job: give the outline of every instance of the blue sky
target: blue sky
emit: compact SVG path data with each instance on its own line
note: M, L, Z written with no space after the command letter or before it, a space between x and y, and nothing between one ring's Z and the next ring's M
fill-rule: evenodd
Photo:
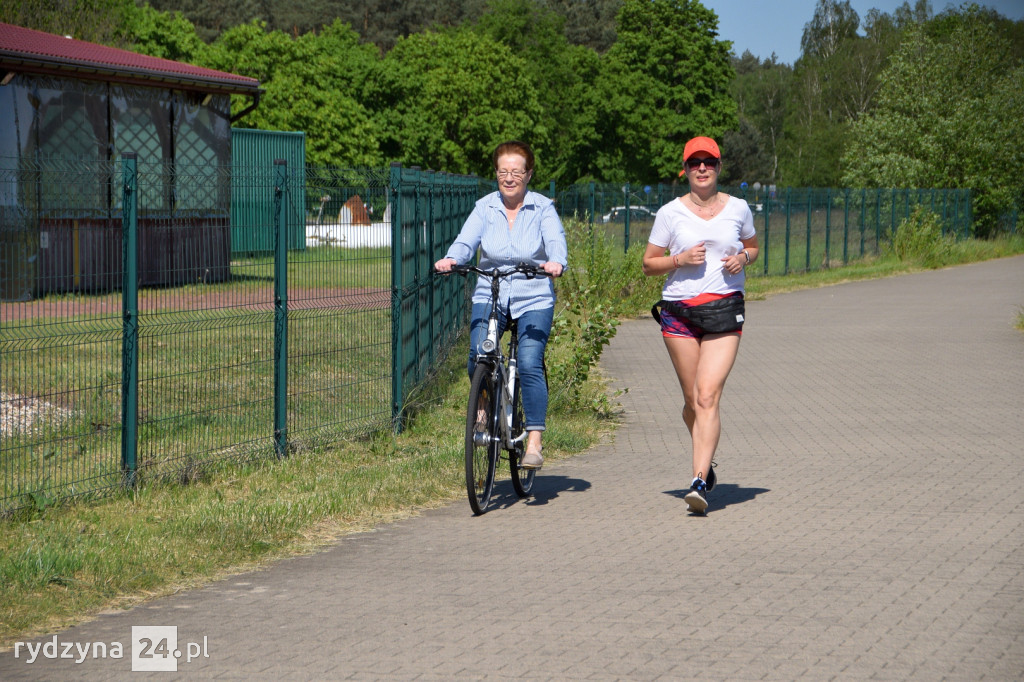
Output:
M719 18L719 38L733 42L733 50L738 57L746 50L763 59L768 58L774 51L780 62L793 64L800 55L800 42L804 25L812 19L818 0L701 0L701 4L715 12ZM1020 0L979 0L978 4L993 8L1009 18L1016 20L1024 19L1024 2ZM903 0L851 0L850 4L862 20L870 9L875 8L891 14L893 10L903 4ZM957 7L962 3L945 0L932 0L932 9L937 14L950 6Z

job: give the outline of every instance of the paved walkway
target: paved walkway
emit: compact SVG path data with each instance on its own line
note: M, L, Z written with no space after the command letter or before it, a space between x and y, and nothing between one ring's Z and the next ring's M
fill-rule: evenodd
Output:
M1024 334L1011 328L1024 303L1024 256L937 271L782 295L748 305L749 324L724 399L724 431L717 459L719 482L706 518L688 516L682 497L690 477L678 387L652 320L626 322L605 355L603 368L623 389L624 424L612 439L581 456L546 466L536 482L536 497L473 518L465 501L338 542L332 549L98 619L55 636L61 651L64 643L121 642L125 658L76 662L0 654L0 679L135 679L147 673L131 673L132 626L177 626L178 672L191 679L277 679L448 680L453 679L710 680L1019 680L1024 672ZM185 663L189 648L200 657Z

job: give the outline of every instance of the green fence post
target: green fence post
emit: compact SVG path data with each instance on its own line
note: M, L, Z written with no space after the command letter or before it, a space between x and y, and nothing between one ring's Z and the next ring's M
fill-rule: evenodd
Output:
M402 268L402 240L403 204L402 167L400 163L392 162L390 170L390 192L392 231L391 266L392 340L392 421L396 432L401 430L402 372L401 312Z
M768 262L770 238L770 217L772 210L772 206L774 199L773 193L769 193L765 200L764 223L764 240L763 245L760 250L760 256L762 259L762 270L764 275L768 275Z
M849 231L849 206L850 192L849 188L844 188L844 217L843 240L843 264L847 266L849 259L849 251L848 247Z
M275 451L278 458L284 458L287 454L287 314L288 310L287 297L287 214L288 200L287 161L277 158L274 162L275 174L275 233L274 286L275 331L274 344L274 435Z
M590 251L589 256L590 260L590 264L593 264L594 256L594 230L596 203L595 181L589 181L589 218L588 222L589 228L589 243Z
M942 190L942 213L944 228L944 234L948 232L950 224L949 209L949 190ZM954 233L957 228L955 221L953 221L952 226Z
M827 187L826 192L825 208L826 214L825 239L825 252L824 269L829 269L831 258L831 225L832 205L831 201L832 197L832 189Z
M880 253L881 231L881 195L882 189L877 187L876 191L875 202L875 254Z
M896 221L897 209L896 211L897 194L898 190L894 187L891 191L890 220L890 229L893 234L895 234L896 228Z
M866 188L862 188L861 193L861 205L859 219L860 243L859 254L861 258L865 255L865 230L866 224L865 220L866 202Z
M813 189L808 188L807 193L806 224L805 247L805 265L804 272L810 271L811 253L812 227L813 199Z
M630 214L630 196L631 192L629 183L627 182L624 186L625 199L624 203L625 207L624 238L624 253L628 252L630 232L630 223L631 219Z
M123 153L122 158L123 186L122 239L122 297L123 319L122 346L122 412L121 455L122 477L124 485L131 487L137 483L138 370L139 363L138 352L139 329L138 312L138 246L137 242L138 226L137 220L138 210L137 159L135 153Z
M434 339L432 333L433 327L430 319L424 319L430 316L430 308L428 304L429 285L424 284L430 276L430 243L427 239L426 231L432 228L439 215L440 202L438 196L444 177L429 169L424 172L423 211L421 225L422 229L417 230L416 256L414 278L416 285L417 305L414 306L414 318L413 323L417 332L414 338L414 356L417 360L413 382L418 383L424 377L430 364L430 356Z
M784 264L783 275L788 275L790 268L791 225L792 199L791 188L787 187L786 196L786 224L784 250Z
M972 200L971 191L969 188L962 190L966 194L965 201L966 205L964 227L962 234L962 238L965 239L970 238L973 221Z
M589 215L589 223L592 227L595 221L596 201L596 183L593 181L589 181L589 203L588 207Z

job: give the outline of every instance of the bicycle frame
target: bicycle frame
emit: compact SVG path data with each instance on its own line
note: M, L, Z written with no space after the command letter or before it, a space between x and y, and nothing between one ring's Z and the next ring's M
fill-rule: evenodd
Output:
M517 435L512 434L512 400L515 393L515 386L519 379L517 365L518 337L518 322L506 315L507 329L510 335L508 356L504 354L498 333L499 320L498 293L499 278L492 278L492 298L491 312L488 319L488 331L475 361L478 365L482 363L491 369L494 385L502 387L496 396L497 402L494 412L498 418L501 444L504 449L510 451L517 445L522 443L526 436L525 429ZM481 445L487 445L485 440Z
M466 481L471 506L476 514L484 513L489 503L498 461L503 457L508 460L516 493L522 498L529 494L536 471L520 467L520 460L524 453L527 434L524 424L518 368L518 321L511 318L510 314L505 315L507 330L511 333L507 357L500 342L499 325L501 317L499 306L501 280L520 272L529 278L550 275L536 266L522 263L512 268L485 270L475 266L454 266L451 271L465 276L472 272L490 279L490 312L487 319L487 332L477 351L475 359L476 368L471 377L470 400L467 408Z
M507 329L510 333L509 355L505 356L498 343L495 351L477 356L475 363L487 365L492 373L494 385L502 388L496 397L497 403L493 412L498 417L499 433L502 447L506 450L511 450L525 440L526 434L525 428L517 435L512 434L512 421L513 417L512 402L516 385L519 379L516 356L517 348L517 321L512 321ZM483 432L479 445L486 445L491 436Z

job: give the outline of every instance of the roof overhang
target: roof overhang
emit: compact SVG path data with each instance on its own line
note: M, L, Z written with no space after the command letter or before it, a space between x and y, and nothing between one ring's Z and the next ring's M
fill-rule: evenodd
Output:
M72 77L213 93L225 93L258 96L262 92L257 79L140 54L7 24L0 23L0 81L9 80L12 73L23 73Z

